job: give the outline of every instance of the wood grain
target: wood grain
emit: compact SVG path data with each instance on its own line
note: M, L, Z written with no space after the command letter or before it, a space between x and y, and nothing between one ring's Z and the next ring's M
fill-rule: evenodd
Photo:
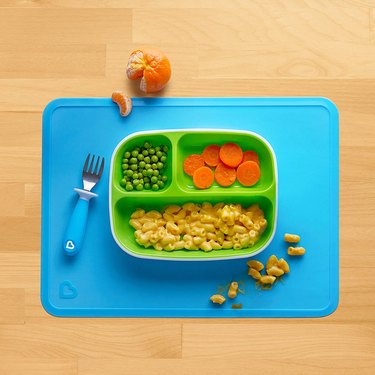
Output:
M0 236L2 243L0 252L0 374L49 374L80 375L113 374L218 374L233 375L253 373L305 374L375 374L375 259L374 244L375 208L375 6L375 0L253 0L192 0L188 1L166 0L1 0L0 6ZM170 56L173 69L172 80L161 96L326 96L336 103L340 112L340 306L333 315L320 319L261 320L231 319L58 319L47 315L41 306L39 297L40 269L41 121L44 106L55 97L109 97L114 89L124 89L133 96L141 96L140 91L125 78L124 71L129 53L141 44L156 44Z

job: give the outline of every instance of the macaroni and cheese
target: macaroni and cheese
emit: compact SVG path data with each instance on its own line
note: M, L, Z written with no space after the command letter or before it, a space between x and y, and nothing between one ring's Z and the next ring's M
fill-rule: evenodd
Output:
M223 249L239 249L253 246L260 238L267 226L267 222L262 211L256 203L247 208L243 208L240 204L229 204L219 203L215 205L206 202L201 204L187 203L181 206L175 205L167 206L162 213L154 210L146 212L142 209L137 209L131 216L129 223L135 230L134 234L137 243L147 248L152 247L156 250L164 250L168 251L185 249L186 250L200 250L207 251Z

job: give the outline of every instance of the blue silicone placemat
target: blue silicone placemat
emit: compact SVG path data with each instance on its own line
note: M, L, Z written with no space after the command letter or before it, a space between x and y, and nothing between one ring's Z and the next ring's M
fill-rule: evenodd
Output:
M338 113L333 103L323 98L141 98L133 100L133 111L128 118L120 118L117 106L108 99L57 99L47 106L43 115L42 245L41 268L41 300L46 311L56 316L73 317L83 316L98 317L316 317L328 315L336 309L338 302L338 243ZM275 236L269 247L255 258L264 262L271 254L286 258L292 271L270 290L257 290L254 282L247 274L246 259L208 262L179 262L141 259L132 257L121 250L112 238L109 221L108 198L109 164L113 150L120 140L131 133L143 130L180 128L218 128L251 130L265 137L274 148L278 164L279 190L278 221ZM77 198L73 188L81 186L81 169L88 152L106 157L106 167L101 181L94 191L100 196L91 203L85 242L81 252L73 257L66 257L62 248L63 234ZM245 293L232 302L243 304L243 309L231 309L231 300L219 307L209 303L209 296L232 280L240 281ZM301 245L308 250L304 257L291 258L286 255L287 246L282 239L285 232L301 233Z

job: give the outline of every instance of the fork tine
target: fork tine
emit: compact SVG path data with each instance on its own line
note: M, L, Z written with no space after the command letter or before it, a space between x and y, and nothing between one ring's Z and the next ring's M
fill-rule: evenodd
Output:
M100 178L103 172L104 166L104 158L103 156L101 163L98 175L99 179Z
M97 160L94 171L93 170L93 174L94 174L96 175L98 171L99 162L100 160L100 155L99 157L98 155Z
M83 171L85 172L87 171L87 167L90 159L90 153L89 153L85 161L84 168L83 166Z
M95 158L95 155L93 155L93 156L90 163L89 167L87 171L88 173L92 174L93 170L93 166Z

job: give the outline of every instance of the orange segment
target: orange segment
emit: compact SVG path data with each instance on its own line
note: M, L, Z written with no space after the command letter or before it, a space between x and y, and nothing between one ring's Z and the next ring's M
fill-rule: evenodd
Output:
M114 91L112 95L112 101L119 105L120 112L121 116L125 117L129 115L132 109L132 102L131 98L124 93L120 91Z

